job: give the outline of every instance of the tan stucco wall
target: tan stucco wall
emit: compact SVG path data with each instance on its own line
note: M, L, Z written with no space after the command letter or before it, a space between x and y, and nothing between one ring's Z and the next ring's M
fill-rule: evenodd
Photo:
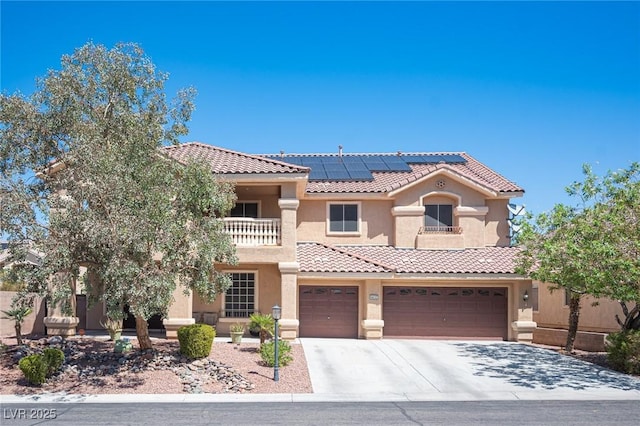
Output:
M581 309L579 321L579 330L583 331L600 332L610 332L619 331L620 328L615 319L616 314L623 318L622 310L618 302L607 299L595 299L589 296L585 296L581 302ZM565 298L565 294L564 290L558 290L551 292L547 283L536 283L538 286L538 311L534 311L534 319L540 327L557 328L568 328L569 307L564 304ZM593 302L598 302L598 306L592 306Z
M509 200L486 200L485 203L489 210L485 218L484 243L487 246L509 246L510 242L509 238L508 213L507 207Z
M220 268L226 272L230 272L239 271L256 273L257 287L257 306L259 311L263 313L271 313L272 307L276 304L281 304L280 293L280 286L281 276L277 264L243 264L238 266ZM213 303L206 303L199 295L194 295L193 302L193 313L215 313L217 317L216 329L218 334L224 335L229 333L229 326L234 323L238 322L243 323L248 323L248 319L240 318L222 318L220 314L222 310L222 302L223 298L220 294Z
M297 218L297 241L318 241L333 244L380 244L384 245L391 244L393 231L393 221L391 215L391 209L394 203L390 200L362 200L355 199L351 200L301 200ZM361 201L361 231L359 236L341 236L327 235L327 202L347 203Z
M44 334L44 325L43 320L45 316L45 303L43 298L36 297L32 306L32 312L25 320L22 324L21 331L21 335L36 334ZM5 314L0 314L0 336L15 336L14 321L2 318ZM11 304L13 299L17 294L17 292L4 291L0 291L0 311L7 311L11 309Z
M388 200L374 200L356 196L350 200L336 199L305 199L301 200L297 218L297 241L318 241L330 244L394 244L399 247L424 248L452 248L456 249L497 245L508 245L507 200L486 200L486 195L447 176L438 175L400 191ZM394 208L419 207L426 203L442 204L450 203L457 207L476 209L476 212L459 212L454 215L454 226L462 227L462 235L444 235L430 234L418 236L418 230L424 223L424 213L414 212L410 214L394 212ZM348 235L342 236L327 234L327 202L361 202L361 231L359 236ZM435 183L443 179L446 183L445 188L437 188Z

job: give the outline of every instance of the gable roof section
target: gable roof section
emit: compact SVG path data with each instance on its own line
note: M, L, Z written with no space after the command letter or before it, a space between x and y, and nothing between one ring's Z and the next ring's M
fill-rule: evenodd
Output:
M515 247L490 247L460 250L425 250L396 248L392 246L332 246L316 243L299 243L297 250L297 254L301 272L393 272L400 274L515 274L515 261L519 249Z
M170 146L162 148L163 152L171 158L183 163L185 163L190 160L196 160L203 161L210 165L212 172L220 174L304 174L309 172L308 168L302 167L263 157L246 154L198 142L192 142L179 145Z
M454 152L447 153L411 153L401 154L403 159L411 158L411 156L418 156L460 157L465 161L459 161L417 164L407 160L407 169L400 171L371 171L369 175L373 178L359 180L355 179L315 180L311 177L306 188L306 193L389 193L427 177L441 170L445 170L469 180L496 193L525 192L521 188L501 175L495 172L466 153ZM307 165L309 160L315 157L326 159L331 158L337 159L358 156L367 156L372 154L343 154L342 158L339 154L289 154L279 157L282 161L292 160L297 164L302 158ZM398 154L389 153L374 155L380 157L397 158ZM276 158L276 155L266 155L265 158ZM309 166L312 170L314 166Z

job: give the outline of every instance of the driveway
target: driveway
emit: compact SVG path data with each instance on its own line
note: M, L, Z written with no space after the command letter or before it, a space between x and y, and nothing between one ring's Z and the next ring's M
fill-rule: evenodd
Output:
M342 400L463 400L554 399L640 399L640 379L615 372L548 350L511 342L408 340L366 340L301 338L315 394L320 394L329 399Z

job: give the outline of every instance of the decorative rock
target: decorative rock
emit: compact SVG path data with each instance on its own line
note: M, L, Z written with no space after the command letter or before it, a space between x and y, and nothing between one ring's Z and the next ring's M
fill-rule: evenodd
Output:
M60 344L63 342L63 338L60 336L51 336L47 341L48 344L51 345L56 344Z

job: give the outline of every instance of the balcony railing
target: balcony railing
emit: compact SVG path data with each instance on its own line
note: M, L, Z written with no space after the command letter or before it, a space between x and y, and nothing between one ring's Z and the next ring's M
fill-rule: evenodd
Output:
M234 243L239 246L271 246L280 245L281 233L281 223L280 219L261 219L234 217L232 218L224 218L225 228L226 232L231 236Z
M419 234L462 234L462 228L457 226L424 226L419 229Z

